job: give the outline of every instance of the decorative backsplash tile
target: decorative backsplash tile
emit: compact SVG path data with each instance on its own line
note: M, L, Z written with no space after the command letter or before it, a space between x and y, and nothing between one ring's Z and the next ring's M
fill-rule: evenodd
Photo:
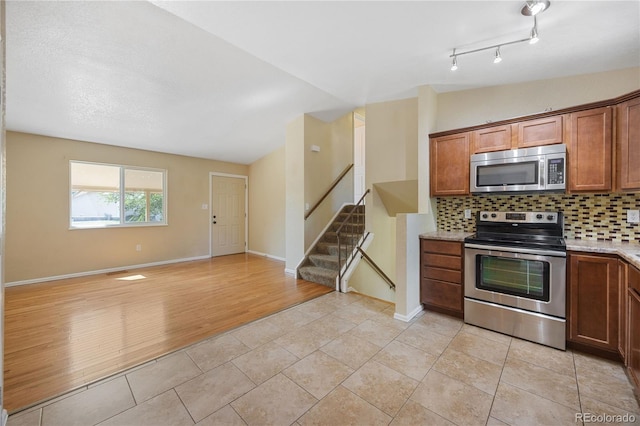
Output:
M475 232L475 216L478 211L490 210L505 211L559 211L564 213L565 238L640 243L640 224L630 224L626 222L626 210L640 210L640 194L529 194L525 195L478 195L463 197L437 197L438 230ZM473 219L464 219L464 209L472 210Z

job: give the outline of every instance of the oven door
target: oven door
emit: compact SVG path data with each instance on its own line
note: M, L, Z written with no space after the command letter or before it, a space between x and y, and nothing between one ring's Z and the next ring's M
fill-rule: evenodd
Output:
M566 318L566 253L553 251L467 244L465 248L465 297L501 305L554 316L560 318Z

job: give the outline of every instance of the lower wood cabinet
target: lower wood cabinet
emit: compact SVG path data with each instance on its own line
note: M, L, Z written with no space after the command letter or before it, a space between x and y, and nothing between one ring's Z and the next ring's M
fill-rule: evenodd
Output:
M568 341L612 352L618 352L618 330L619 316L618 307L619 303L618 260L617 256L595 255L570 252L568 258L569 262L568 283Z
M628 263L620 259L618 262L618 352L625 364L628 351L628 330L627 326L628 322L628 283L629 271L631 268L633 274L635 268L630 267Z
M628 296L629 317L630 324L634 324L637 326L629 328L629 348L627 362L629 373L635 383L636 388L640 388L640 325L640 299L640 293L630 290Z
M421 274L420 295L421 303L426 307L460 317L463 317L463 263L462 256L463 248L462 243L437 240L421 239Z
M636 389L640 389L640 271L636 268L630 265L629 270L629 277L627 295L627 304L628 314L627 318L628 340L626 363L628 367L629 374L634 382Z

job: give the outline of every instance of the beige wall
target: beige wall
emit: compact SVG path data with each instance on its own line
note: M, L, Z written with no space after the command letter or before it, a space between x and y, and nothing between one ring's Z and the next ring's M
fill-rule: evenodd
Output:
M205 256L209 256L209 210L202 210L202 204L209 204L209 172L217 172L248 176L248 166L194 158L14 132L7 132L7 168L7 219L5 274L8 283L136 265ZM168 169L168 226L69 230L69 160L77 160ZM136 251L136 244L143 246L141 251Z
M374 183L418 179L418 98L407 99L366 105L366 187L371 189ZM389 216L377 192L373 190L367 199L366 220L368 231L374 233L374 239L366 251L390 278L395 280L396 274L396 218ZM362 293L385 300L395 301L395 294L381 278L365 263L361 262L349 281L349 286Z
M258 253L281 259L286 257L285 237L285 145L256 161L249 166L249 211L253 213L249 217L249 250Z
M286 125L285 150L285 191L286 195L285 208L285 240L286 264L285 268L288 273L294 274L298 265L304 258L304 232L305 228L304 219L304 189L305 175L304 162L305 116L302 115Z
M640 67L568 77L453 92L439 94L437 101L437 119L436 132L483 124L489 121L495 121L542 112L549 108L556 110L588 103L610 99L640 89Z
M353 114L349 113L329 123L317 119L311 116L305 115L304 145L305 183L305 203L311 208L326 192L334 181L347 166L353 162ZM353 202L353 171L350 171L305 222L305 251L308 250L333 216L343 204ZM312 144L320 148L320 152L311 152Z

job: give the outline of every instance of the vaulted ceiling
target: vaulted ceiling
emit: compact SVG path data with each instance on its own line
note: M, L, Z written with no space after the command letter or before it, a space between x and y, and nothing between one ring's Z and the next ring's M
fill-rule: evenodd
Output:
M303 112L327 120L369 103L416 96L418 86L429 85L442 92L552 78L640 66L640 1L552 1L549 9L538 16L539 43L506 45L501 48L503 63L493 64L493 50L460 56L458 71L450 71L452 48L465 51L528 37L534 20L519 13L525 1L150 1L6 1L6 126L11 130L248 164L284 144L285 125Z

